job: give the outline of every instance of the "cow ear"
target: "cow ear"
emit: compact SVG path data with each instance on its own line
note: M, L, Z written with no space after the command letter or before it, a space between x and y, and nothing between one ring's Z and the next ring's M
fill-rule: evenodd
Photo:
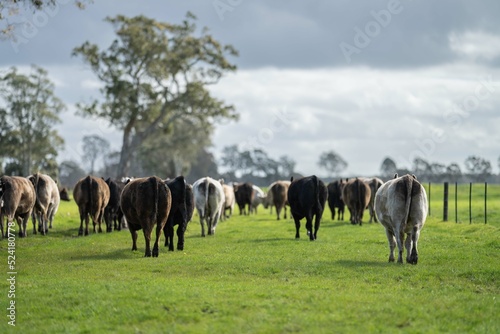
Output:
M398 178L398 173L395 173L394 175L394 179L397 178Z
M290 180L290 182L293 182L294 178L293 175Z
M413 173L412 176L414 179L418 179L417 178Z

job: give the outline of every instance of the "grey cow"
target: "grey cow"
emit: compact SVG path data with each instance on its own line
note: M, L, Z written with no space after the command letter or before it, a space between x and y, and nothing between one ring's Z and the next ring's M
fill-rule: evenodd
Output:
M396 174L394 178L381 186L377 192L375 198L375 209L378 219L385 228L390 250L389 262L395 262L394 251L397 244L399 252L398 257L398 263L403 263L403 241L405 244L407 255L406 259L408 263L417 264L418 258L417 244L421 230L425 222L428 210L428 206L426 192L423 186L419 183L414 175L405 175L400 177ZM404 236L406 233L406 241Z

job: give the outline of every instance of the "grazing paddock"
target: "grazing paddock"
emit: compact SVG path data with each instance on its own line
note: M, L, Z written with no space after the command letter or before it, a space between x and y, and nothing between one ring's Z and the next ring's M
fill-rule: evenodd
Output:
M97 234L77 238L80 220L75 202L62 202L50 233L16 240L16 328L21 333L95 333L100 332L135 333L251 333L400 332L499 333L500 324L500 186L490 186L489 193L493 198L488 204L491 213L487 225L477 222L469 226L465 214L461 224L454 224L453 206L450 202L450 222L441 222L442 218L442 192L433 184L431 205L432 213L422 231L419 243L419 265L387 263L388 249L384 229L377 222L354 226L349 223L348 212L344 222L331 221L329 209L324 212L319 239L312 243L306 238L294 240L295 227L292 218L276 221L276 215L260 209L258 215L236 216L218 224L217 235L200 238L199 219L195 214L186 231L185 251L167 252L163 245L158 259L144 258L143 251L130 252L130 233L126 231ZM7 242L2 239L0 247L4 277L0 282L1 333L7 330ZM480 199L477 208L479 221L483 203ZM138 249L144 249L144 239L138 238ZM468 201L464 211L468 213Z

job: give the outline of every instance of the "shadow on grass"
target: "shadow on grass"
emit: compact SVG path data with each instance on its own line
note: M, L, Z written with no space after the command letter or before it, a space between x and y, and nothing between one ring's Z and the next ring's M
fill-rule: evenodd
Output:
M292 238L279 238L275 237L277 238L259 239L248 239L238 240L237 243L259 243L276 242L291 241L295 242L296 239Z
M74 261L91 260L89 261L100 260L109 260L126 259L130 259L135 257L135 252L131 251L129 247L126 249L118 249L111 252L105 252L94 254L73 254L69 256L69 260ZM142 256L144 251L141 251Z
M394 266L398 264L381 261L368 261L346 260L339 260L334 263L347 268L372 267L385 267Z
M350 222L335 221L323 221L322 219L320 229L325 228L332 228L345 227L351 225Z

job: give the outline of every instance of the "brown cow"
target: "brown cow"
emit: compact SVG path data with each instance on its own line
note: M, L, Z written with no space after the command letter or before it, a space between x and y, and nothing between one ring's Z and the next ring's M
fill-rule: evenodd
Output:
M98 233L102 232L101 224L103 219L105 207L107 206L110 195L110 191L108 186L103 179L92 176L88 176L78 181L73 190L73 197L78 206L79 210L81 223L79 230L79 236L83 235L83 222L85 219L85 237L89 234L88 228L89 222L89 214L93 222L93 230L96 234L96 224L98 224Z
M45 174L36 173L28 177L28 178L34 186L36 194L36 201L32 216L33 226L33 233L37 235L36 221L38 221L38 230L43 235L48 234L48 227L52 228L53 219L58 209L60 202L60 195L58 187L55 181L50 176Z
M370 200L371 194L370 187L366 183L359 179L355 178L347 182L344 187L342 194L342 198L344 202L347 206L350 212L351 216L351 224L357 224L362 225L363 214L365 209L368 207Z
M287 218L286 206L288 203L288 199L287 195L288 189L290 185L290 181L276 181L269 190L269 193L271 193L272 203L276 208L277 220L280 220L280 214L282 209L284 209L284 218Z
M240 215L246 215L251 213L251 207L255 194L252 183L247 182L240 184L234 183L233 186L235 197L236 202L238 205L240 211ZM246 208L248 204L248 212Z
M60 195L60 200L66 201L70 201L70 199L68 191L66 187L63 188L59 191Z
M375 196L377 191L384 182L380 179L375 177L371 178L364 178L363 181L369 185L371 193L370 200L368 208L369 208L370 218L369 222L371 223L373 221L378 222L377 217L375 213L374 206L374 202Z
M126 184L122 192L120 201L121 207L126 218L133 242L132 251L137 250L137 231L143 229L146 246L145 251L145 257L158 257L159 253L159 240L168 218L172 203L172 197L169 188L162 179L155 176L134 179ZM156 224L156 237L152 252L150 245L152 232L155 227Z
M36 193L33 185L27 178L14 176L4 176L0 178L0 201L1 205L0 212L0 225L2 237L3 239L5 236L3 225L5 216L7 217L8 227L13 227L15 218L19 226L19 237L27 237L26 226L35 204L36 200Z

